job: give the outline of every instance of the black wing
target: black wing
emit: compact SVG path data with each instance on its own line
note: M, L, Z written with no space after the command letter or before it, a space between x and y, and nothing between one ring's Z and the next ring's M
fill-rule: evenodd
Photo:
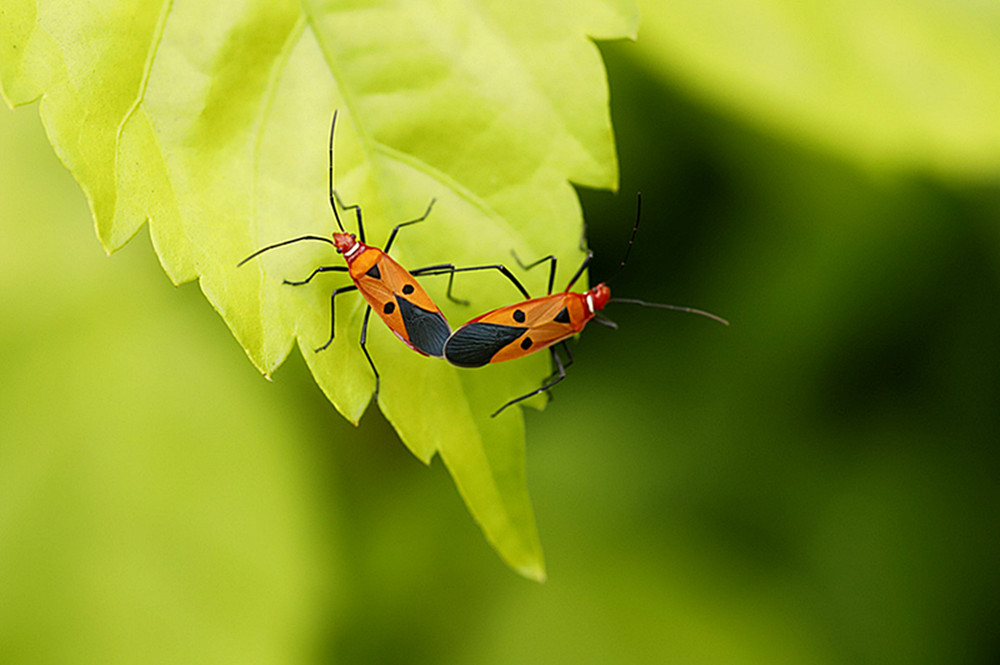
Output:
M458 329L449 337L444 346L444 356L449 363L461 367L480 367L490 363L493 357L502 349L522 336L530 328L481 322L472 322Z
M450 327L443 315L439 312L433 312L423 309L401 297L397 295L396 299L400 310L400 314L408 336L410 344L419 351L433 357L443 357L445 343L451 333Z

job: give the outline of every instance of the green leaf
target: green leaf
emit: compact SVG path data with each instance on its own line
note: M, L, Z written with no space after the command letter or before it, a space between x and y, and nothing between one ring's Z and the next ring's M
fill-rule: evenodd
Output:
M629 0L448 3L310 2L174 3L9 1L0 24L0 81L9 104L23 104L41 96L41 114L53 146L87 193L101 241L110 252L125 244L147 219L160 262L175 283L195 279L260 371L270 376L297 341L321 389L348 420L358 422L372 396L374 379L357 343L363 309L361 298L346 296L337 301L336 341L323 353L312 352L329 336L330 290L347 283L342 275L325 275L307 287L289 288L282 280L303 278L316 266L342 263L327 245L306 243L267 253L237 271L235 264L259 247L304 234L329 235L335 228L327 198L327 140L332 110L339 109L335 159L338 190L347 203L361 203L369 242L380 245L394 224L416 218L434 197L438 202L427 221L401 231L392 253L404 265L506 263L512 249L525 258L555 253L567 267L579 262L580 210L571 182L593 187L616 187L617 173L603 65L592 40L634 36L637 16ZM488 415L506 400L535 388L549 368L543 355L507 365L465 371L411 352L375 320L368 343L383 380L378 405L412 452L426 463L439 451L475 519L502 557L521 573L540 580L545 572L525 483L523 422L519 408L492 420ZM518 297L498 274L477 274L456 278L456 293L473 303L463 308L445 300L443 277L427 279L428 290L454 323ZM544 289L544 274L523 277L534 293Z
M44 147L46 138L34 113L0 112L0 155L17 157L0 159L0 302L5 303L0 331L0 527L0 663L42 664L295 663L319 638L315 627L322 624L324 637L333 631L323 612L344 613L345 523L340 502L330 500L329 460L303 444L327 418L304 418L298 404L276 396L252 371L233 371L241 359L193 288L171 289L160 271L144 233L130 250L110 261L99 251L83 218L79 190Z
M647 0L642 4L643 30L639 53L648 64L717 104L800 141L808 141L870 166L931 169L947 175L993 177L1000 165L1000 125L997 121L1000 91L1000 4L989 2L896 2L892 0L857 0L732 2L725 0L675 0L669 3Z

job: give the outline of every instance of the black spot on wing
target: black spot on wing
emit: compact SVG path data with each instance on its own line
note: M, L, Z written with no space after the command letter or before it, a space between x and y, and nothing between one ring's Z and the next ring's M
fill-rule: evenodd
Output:
M434 312L423 309L401 297L397 296L397 301L402 319L410 344L421 352L434 357L442 357L444 353L444 344L451 333L451 329L443 315L439 312Z
M381 274L377 264L374 264L365 274L370 277L377 279L381 279Z
M523 335L529 328L481 322L473 322L455 331L447 341L444 350L445 358L452 364L462 367L479 367L488 364L499 351Z
M570 317L567 307L563 307L561 311L554 317L554 321L565 324L571 324Z

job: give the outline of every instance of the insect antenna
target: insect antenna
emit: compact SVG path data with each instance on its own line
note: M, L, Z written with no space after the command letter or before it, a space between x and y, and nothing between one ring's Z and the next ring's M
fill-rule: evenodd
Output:
M237 266L238 268L252 259L269 250L305 240L312 240L321 241L333 245L333 241L326 237L310 235L303 236L273 244L260 249L256 251L238 263Z
M333 187L334 169L333 161L334 139L334 134L338 111L335 109L332 120L329 141L328 178L329 200L338 226L342 232L346 232L339 215L336 203L336 194Z
M610 283L621 273L627 262L635 240L639 226L641 211L641 192L637 192L637 201L636 220L623 257L619 264L618 268L614 274L604 283Z
M719 316L703 310L688 307L657 303L652 303L640 300L627 298L612 298L607 301L609 302L624 303L663 309L667 309L695 314L706 317L728 326L729 322L725 319Z

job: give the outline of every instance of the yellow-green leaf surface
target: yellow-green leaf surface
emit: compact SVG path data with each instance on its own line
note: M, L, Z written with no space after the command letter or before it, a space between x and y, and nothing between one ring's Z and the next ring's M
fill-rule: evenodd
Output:
M13 664L295 663L290 645L308 643L324 609L343 606L344 506L329 500L331 466L314 444L318 428L294 402L275 398L275 390L247 367L237 372L241 354L193 288L169 289L143 232L129 250L108 261L87 226L79 190L48 150L35 112L0 113L0 296L4 309L0 328L0 556L0 663ZM339 425L334 418L320 416L319 423Z
M640 55L649 65L716 104L746 115L770 129L872 166L927 169L956 176L993 177L1000 166L1000 66L1000 3L939 0L896 1L892 0L642 0L643 21Z
M346 418L357 423L371 398L375 382L357 343L364 306L356 295L337 299L336 343L320 354L312 351L329 336L330 290L346 283L343 275L326 275L306 287L290 288L282 280L303 278L315 267L343 262L329 247L320 243L290 246L237 269L237 262L261 246L307 233L327 235L336 228L327 203L327 141L332 111L339 108L335 161L338 190L347 203L361 203L369 242L381 245L393 225L419 216L433 197L438 201L428 221L402 231L392 254L408 268L445 262L467 265L509 261L511 249L526 257L556 253L567 266L579 261L580 208L571 183L614 188L617 174L603 65L593 40L633 36L637 17L628 0L431 2L298 2L267 0L223 3L103 2L11 0L0 14L0 82L10 105L41 99L41 114L54 148L87 193L101 241L110 252L121 247L147 219L160 262L175 283L195 279L259 369L269 376L297 342L323 392ZM496 419L488 417L501 403L536 386L548 369L545 357L478 370L460 370L408 350L379 322L373 321L368 345L383 378L378 405L413 453L426 462L439 451L470 510L502 557L523 574L540 579L545 574L525 481L523 420L519 409L509 409ZM445 278L427 278L428 289L454 324L517 297L516 291L498 275L480 274L456 279L456 294L473 301L467 308L445 299ZM524 275L529 290L544 289L545 275Z

